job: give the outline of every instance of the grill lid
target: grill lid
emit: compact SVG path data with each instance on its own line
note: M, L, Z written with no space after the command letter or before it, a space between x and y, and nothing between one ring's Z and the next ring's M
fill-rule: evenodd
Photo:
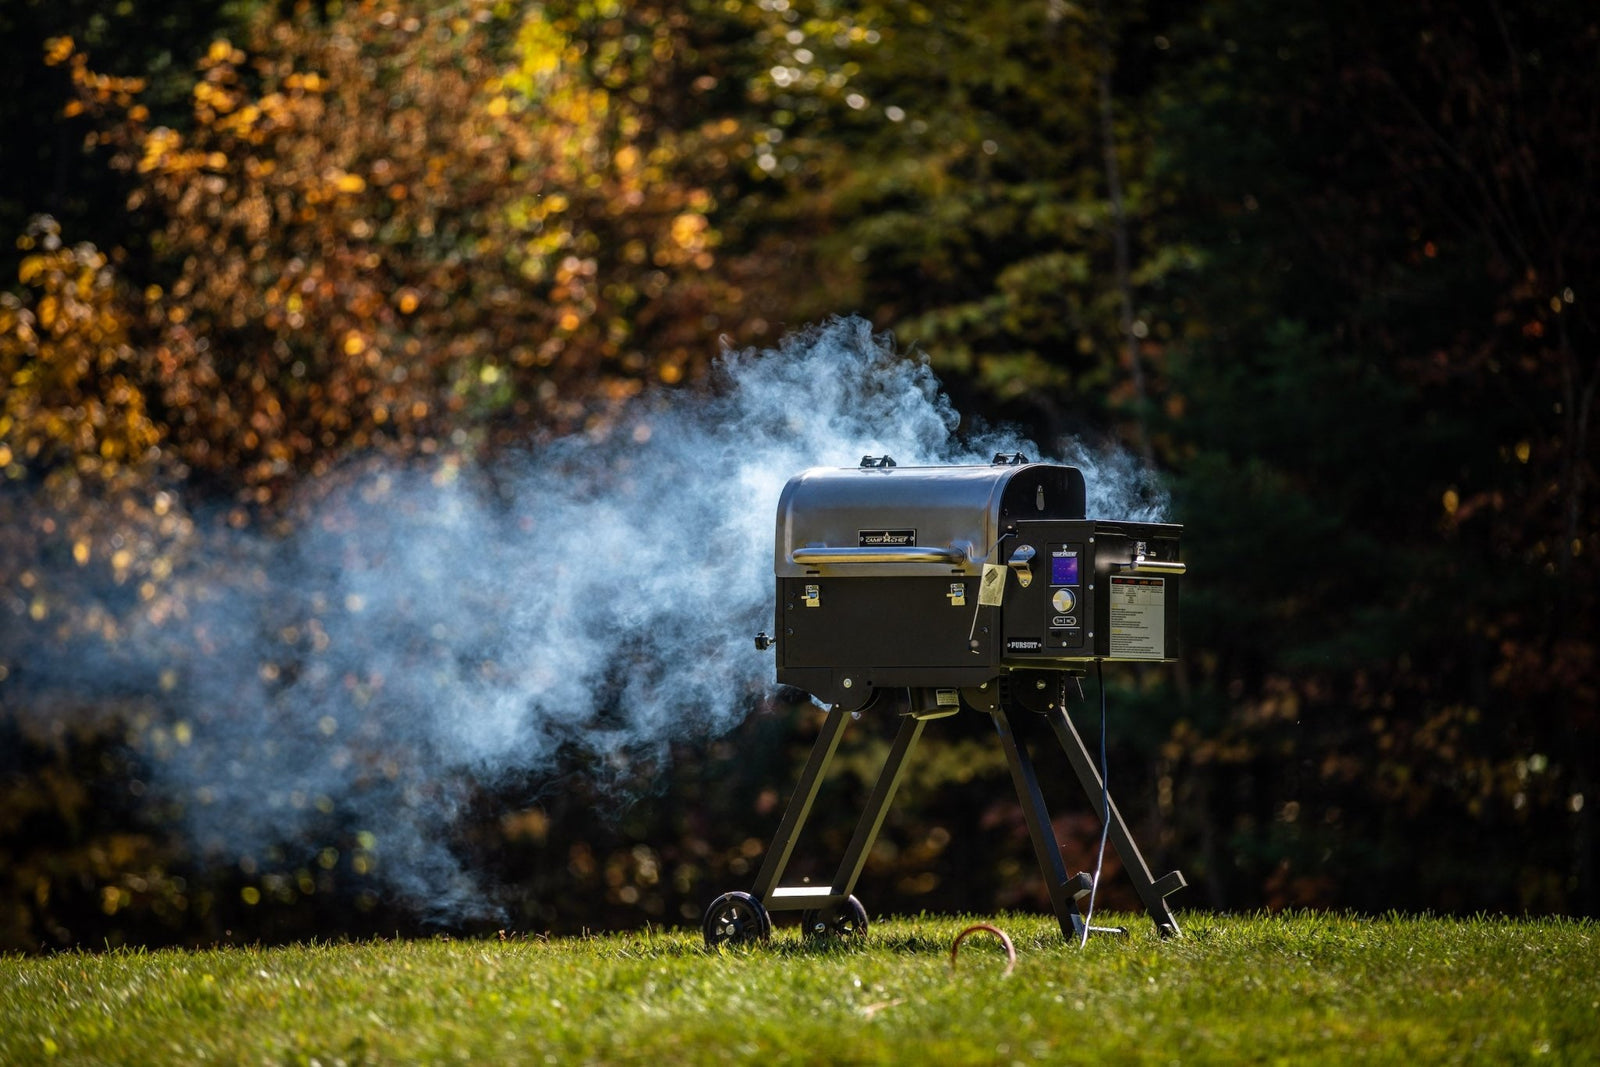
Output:
M1078 469L1065 465L1027 462L1025 456L999 455L991 465L899 467L888 457L865 457L856 468L813 468L791 477L779 499L775 545L775 574L779 577L801 577L811 573L868 576L980 572L1008 523L1027 518L1085 518L1085 482Z

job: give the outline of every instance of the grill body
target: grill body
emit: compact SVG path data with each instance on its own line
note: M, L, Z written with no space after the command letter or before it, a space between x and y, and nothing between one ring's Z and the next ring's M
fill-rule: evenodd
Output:
M809 470L791 478L779 502L775 543L776 600L774 625L778 682L806 690L825 702L863 706L878 689L907 686L965 688L1016 670L1077 669L1094 660L1162 661L1177 658L1181 526L1085 518L1085 484L1078 469L1054 464L996 465L987 467L870 467ZM985 564L997 586L984 596Z
M800 910L807 935L861 936L867 913L852 893L925 723L969 708L992 717L1063 936L1084 937L1092 930L1077 903L1093 890L1089 874L1068 874L1028 747L1013 729L1012 716L1022 709L1043 719L1055 736L1161 935L1180 936L1164 898L1186 884L1180 872L1153 877L1066 711L1067 677L1106 660L1157 663L1177 657L1181 526L1087 518L1083 474L1068 465L1032 464L1017 456L997 456L992 466L898 467L887 457L865 457L858 468L814 468L790 478L779 500L775 542L775 633L756 635L757 649L776 647L778 682L805 690L829 710L751 891L725 893L708 907L703 928L708 945L766 939L771 933L770 911ZM782 885L783 873L848 722L866 713L899 716L900 726L832 883Z

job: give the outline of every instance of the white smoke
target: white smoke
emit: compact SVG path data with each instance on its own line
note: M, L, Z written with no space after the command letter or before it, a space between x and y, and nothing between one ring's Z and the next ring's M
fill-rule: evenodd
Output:
M1077 437L1067 436L1057 442L1055 460L1077 468L1086 480L1086 513L1088 517L1140 522L1163 522L1167 519L1171 497L1156 472L1147 467L1132 453L1108 442L1096 447Z
M863 454L891 454L902 464L988 461L996 451L1038 451L1004 432L958 436L958 417L926 363L897 353L861 319L847 319L800 331L771 351L724 353L710 392L655 396L603 443L574 437L490 470L369 470L300 505L305 518L285 541L238 537L213 565L215 593L182 624L144 637L163 662L180 664L175 692L190 734L162 765L163 787L181 801L201 851L232 858L307 849L339 833L364 835L380 876L409 904L458 917L482 908L482 893L448 846L467 783L534 774L576 751L601 769L620 755L660 754L671 742L712 738L739 723L773 684L773 660L753 650L752 636L771 622L774 513L784 481L807 466L854 466ZM1140 480L1130 460L1073 446L1088 480L1091 516L1153 517L1116 494Z

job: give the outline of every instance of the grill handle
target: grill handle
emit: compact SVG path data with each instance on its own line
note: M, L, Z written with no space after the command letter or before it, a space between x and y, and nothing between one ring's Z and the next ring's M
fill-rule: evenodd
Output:
M1158 576L1178 576L1186 573L1186 564L1178 561L1136 560L1128 563L1114 565L1114 569L1119 573L1137 576L1141 575Z
M967 552L960 547L910 546L832 547L826 546L809 546L792 550L790 561L797 565L912 563L961 565L967 562Z

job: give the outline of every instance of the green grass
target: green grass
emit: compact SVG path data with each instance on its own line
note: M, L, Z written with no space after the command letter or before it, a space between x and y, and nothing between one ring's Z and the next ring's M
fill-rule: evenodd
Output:
M780 927L769 946L707 952L696 933L655 931L580 939L485 941L407 941L199 951L124 951L0 959L0 1063L364 1063L368 1062L581 1063L777 1062L784 1063L1411 1063L1600 1063L1600 923L1565 920L1386 918L1301 914L1271 917L1182 916L1186 937L1161 943L1143 917L1114 916L1134 930L1130 938L1097 937L1083 950L1065 943L1048 917L1011 915L992 920L1013 936L1020 959L1008 978L998 942L981 934L967 939L952 973L948 946L969 920L924 917L877 922L863 944L804 945L793 926Z

